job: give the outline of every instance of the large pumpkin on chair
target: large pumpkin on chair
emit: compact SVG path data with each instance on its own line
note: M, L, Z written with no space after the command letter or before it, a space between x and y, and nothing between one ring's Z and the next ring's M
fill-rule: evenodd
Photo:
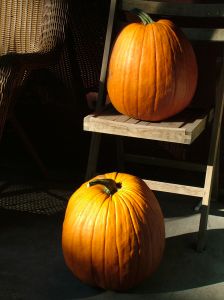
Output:
M70 270L82 281L93 286L97 286L102 288L121 291L126 290L138 284L157 269L163 255L165 239L164 228L164 219L158 202L152 191L148 187L142 180L134 176L127 174L114 172L99 176L90 181L83 184L71 197L68 204L63 225L62 242L62 247L65 261Z
M144 23L132 23L128 25L121 31L116 40L110 58L108 71L107 86L109 97L114 107L121 113L140 120L151 121L156 121L163 120L176 114L182 111L190 104L196 89L198 73L196 58L191 44L181 31L169 20L160 20L155 22L146 14L141 11L136 11Z

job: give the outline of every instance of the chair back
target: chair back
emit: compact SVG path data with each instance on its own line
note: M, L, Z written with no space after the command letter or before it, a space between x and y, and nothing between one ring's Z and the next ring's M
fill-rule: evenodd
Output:
M47 52L54 48L64 37L65 26L66 22L67 10L66 1L58 0L0 0L0 56L12 53L26 54L40 52Z

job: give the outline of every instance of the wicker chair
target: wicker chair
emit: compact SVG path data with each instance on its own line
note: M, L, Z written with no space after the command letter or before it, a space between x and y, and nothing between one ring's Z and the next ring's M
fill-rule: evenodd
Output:
M26 79L31 71L39 68L48 67L57 61L65 35L65 26L67 22L67 6L66 1L58 0L0 0L0 18L1 22L0 31L0 139L1 137L7 120L10 120L13 126L24 142L26 147L39 166L42 172L45 173L45 169L35 150L13 114L13 108L19 93Z

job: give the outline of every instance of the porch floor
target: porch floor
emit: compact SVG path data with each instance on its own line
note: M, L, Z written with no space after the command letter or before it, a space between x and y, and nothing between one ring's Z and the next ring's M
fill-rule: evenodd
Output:
M153 299L210 300L223 299L224 289L224 203L222 194L219 202L212 202L208 225L207 247L204 252L198 253L193 249L197 235L199 214L194 212L194 208L198 200L194 198L168 194L156 193L165 217L166 235L166 246L163 260L159 268L153 276L134 289L124 293L120 293L93 288L81 282L72 275L64 263L61 246L62 225L67 201L72 193L80 184L80 174L79 170L73 174L66 170L55 170L55 180L46 182L39 178L30 175L30 163L17 157L17 162L24 167L16 167L15 160L6 166L5 158L0 161L2 171L0 181L1 194L0 207L0 299L9 300L38 300L107 299ZM58 173L66 175L69 180L58 180ZM189 180L195 180L191 176Z

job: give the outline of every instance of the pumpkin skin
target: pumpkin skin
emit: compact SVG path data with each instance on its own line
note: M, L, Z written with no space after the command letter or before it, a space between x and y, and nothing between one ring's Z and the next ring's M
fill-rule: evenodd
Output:
M170 20L161 20L144 25L140 23L133 23L125 27L118 36L113 47L108 68L107 86L109 97L114 107L121 113L140 120L151 121L158 121L166 119L184 110L191 102L196 89L198 76L198 70L196 58L191 44L180 30Z
M123 291L131 288L138 284L155 271L159 265L163 255L165 242L164 219L158 202L152 191L148 187L142 180L134 176L128 174L112 172L104 175L98 176L91 180L102 179L108 179L115 183L118 188L113 195L107 193L103 184L97 184L90 187L86 181L71 197L67 207L63 225L62 238L62 246L64 258L67 265L74 275L82 281L90 285L112 290Z

